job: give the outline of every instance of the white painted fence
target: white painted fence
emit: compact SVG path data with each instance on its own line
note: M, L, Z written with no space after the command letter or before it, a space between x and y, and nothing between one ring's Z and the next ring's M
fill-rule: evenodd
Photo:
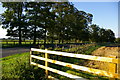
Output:
M108 77L113 80L113 79L120 78L120 74L116 73L118 68L116 68L117 64L119 64L120 62L118 58L117 59L115 58L101 57L88 55L80 54L69 53L63 52L54 51L46 50L31 48L30 55L30 64L37 66L41 68L45 69L46 75L46 77L54 79L58 80L57 79L51 76L48 76L48 70L55 73L68 77L73 79L82 80L86 80L86 79L79 76L74 75L70 74L67 73L59 70L48 67L48 62L51 63L57 64L58 65L65 66L76 69L84 71L91 73L98 74L96 75L104 76ZM101 61L105 62L109 62L111 64L112 62L112 65L109 66L112 72L105 71L103 70L95 69L87 67L77 65L69 63L59 61L55 60L49 59L48 58L49 55L47 54L52 54L62 56L64 56L78 58L86 59L91 60ZM38 64L34 62L32 62L32 58L35 58L36 59L45 61L45 66L43 65ZM45 53L45 58L38 56L32 54L32 52L38 52Z

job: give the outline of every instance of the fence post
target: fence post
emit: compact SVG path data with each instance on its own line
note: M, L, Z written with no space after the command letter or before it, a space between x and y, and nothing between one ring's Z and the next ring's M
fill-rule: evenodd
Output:
M46 58L45 62L45 66L48 67L48 62L47 61L48 57L48 53L45 53L45 60ZM48 78L48 70L47 69L45 70L46 76L44 77ZM47 50L46 48L45 50Z
M120 47L118 45L118 58L117 71L118 75L120 75L120 62L119 64L120 60ZM120 80L120 76L117 78ZM119 3L120 3L120 2L119 1Z
M30 51L30 65L32 61L31 54L32 56L32 51Z
M25 40L25 44L26 46L26 42Z
M117 74L120 75L120 63L118 63L117 66ZM120 80L120 76L118 76L118 80ZM120 59L118 59L118 62L120 62Z
M14 43L15 46L15 41L13 41Z
M109 72L116 73L117 71L117 64L113 63L109 63ZM109 56L111 58L116 58L116 56L111 56L113 55ZM108 80L116 80L116 78L111 78Z
M6 39L6 43L8 46L8 41Z
M31 46L31 42L30 40L30 44Z

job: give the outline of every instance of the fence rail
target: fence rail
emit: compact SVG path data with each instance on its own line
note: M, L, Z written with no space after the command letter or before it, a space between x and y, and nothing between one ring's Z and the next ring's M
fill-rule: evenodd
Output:
M0 43L3 45L14 45L19 44L19 40L0 40ZM47 40L46 43L48 44L52 43L56 44L65 43L77 43L75 42L67 42L69 41L59 42L58 40L54 40L53 42L49 40ZM32 40L22 40L21 43L24 44L33 44L34 41ZM37 39L36 44L44 44L44 40L38 40ZM85 43L78 42L79 45L79 43L82 44L90 44L87 42L83 42Z
M14 45L19 44L19 41L1 41L2 45ZM23 41L20 43L25 44L33 44L33 41ZM38 43L42 43L39 41L35 42Z
M118 66L116 65L120 63L119 61L120 59L116 58L118 59L115 58L101 57L88 55L78 54L71 53L61 52L56 51L44 50L39 49L31 48L30 55L30 64L37 66L46 70L46 75L48 78L48 70L55 73L71 78L76 79L85 80L87 79L78 76L66 73L52 68L48 67L48 62L51 63L59 65L68 67L73 68L79 70L85 71L87 72L96 74L101 76L105 76L107 77L117 79L115 78L120 78L120 75L117 70L119 68L115 68ZM110 69L114 69L115 70L110 70L109 72L107 71L96 69L91 68L83 66L81 66L69 63L58 61L56 60L48 59L48 54L52 54L62 56L64 56L78 58L86 59L90 60L94 60L99 61L112 63L113 65L110 66L114 68L110 68ZM35 59L46 61L45 62L45 66L38 64L34 62L32 62L33 57ZM32 52L38 52L45 53L45 58L38 56L32 54Z

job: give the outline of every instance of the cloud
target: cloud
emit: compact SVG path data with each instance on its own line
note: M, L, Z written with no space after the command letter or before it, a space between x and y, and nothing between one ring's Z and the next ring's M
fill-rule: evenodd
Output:
M6 29L2 29L2 25L0 25L0 38L7 38L6 33L7 35L7 30Z

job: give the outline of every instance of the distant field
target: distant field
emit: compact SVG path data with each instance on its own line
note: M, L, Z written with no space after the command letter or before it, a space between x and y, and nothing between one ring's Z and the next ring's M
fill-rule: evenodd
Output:
M9 47L13 47L26 46L26 47L29 46L33 45L33 40L28 40L22 41L22 43L23 44L19 45L19 40L0 40L0 44L2 44L2 47L5 48ZM52 42L48 40L47 39L46 44L62 44L71 43L76 43L73 41L64 41L64 43L60 42L60 43L58 42L60 41L56 40L52 43ZM40 40L38 41L37 39L36 44L44 44L44 40ZM77 42L80 43L82 42Z

